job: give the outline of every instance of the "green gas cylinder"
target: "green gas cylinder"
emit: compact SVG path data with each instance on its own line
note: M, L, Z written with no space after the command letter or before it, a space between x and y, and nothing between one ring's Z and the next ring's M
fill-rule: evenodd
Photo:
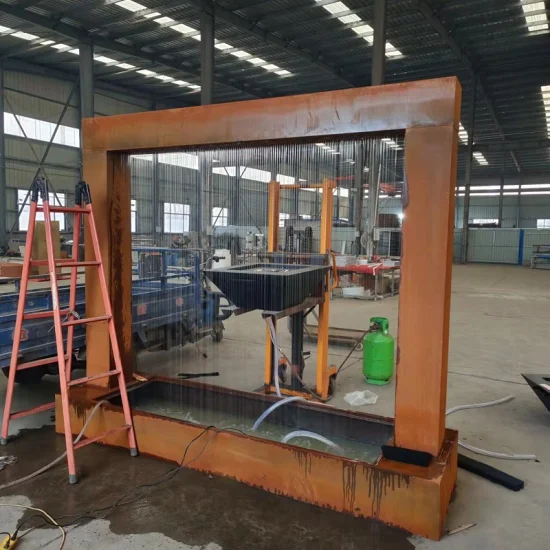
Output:
M389 333L389 319L380 317L374 317L370 319L370 332L366 334L363 340L363 372L368 383L378 385L384 385L388 384L393 374L394 368L394 358L395 340Z

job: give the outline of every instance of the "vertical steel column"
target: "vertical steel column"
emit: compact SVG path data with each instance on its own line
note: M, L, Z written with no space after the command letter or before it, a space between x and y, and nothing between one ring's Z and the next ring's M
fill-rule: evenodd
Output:
M4 102L4 70L3 63L0 59L0 246L7 244L7 218L6 173L5 144L4 111L5 113ZM15 207L17 209L17 198Z
M386 37L386 26L387 4L386 0L374 0L374 23L373 21L374 32L372 56L372 66L371 85L383 85L385 77L385 59Z
M152 223L153 227L152 232L156 239L164 233L164 217L162 213L162 223L161 225L160 200L160 189L159 166L159 160L158 153L153 153L152 156ZM153 98L152 105L152 110L157 110L157 100ZM162 245L166 243L159 242L154 244Z
M201 48L200 54L201 64L201 105L211 104L213 100L214 64L214 59L215 51L214 47L215 41L215 18L213 8L204 6L200 14Z
M371 85L380 85L384 84L385 72L386 26L387 4L386 0L374 0L374 19L373 24L374 30L372 60ZM379 172L378 165L380 161L381 151L375 152L376 148L382 146L377 143L373 147L370 157L369 186L368 215L367 224L367 243L366 252L368 259L374 254L375 246L375 235L378 218Z
M463 205L463 219L462 236L461 259L461 263L466 263L467 261L469 234L468 235L471 183L471 175L473 156L473 150L475 126L475 115L477 99L477 78L474 76L472 80L472 96L468 114L468 133L467 154L464 179L465 189Z
M361 254L362 250L361 242L363 219L364 187L363 182L365 162L365 144L362 142L358 142L355 147L355 158L354 185L355 193L353 219L355 227L355 250L351 253Z
M523 173L521 172L519 176L520 176L518 192L517 201L516 223L516 227L520 229L522 221L521 212L521 201L522 193L523 177Z
M503 156L502 163L500 181L499 203L498 208L498 221L499 227L502 227L503 215L504 188L505 176L506 163L507 157L506 151L503 142L503 148L502 152Z
M80 81L80 104L81 118L90 118L94 116L94 49L92 43L79 43L79 59Z

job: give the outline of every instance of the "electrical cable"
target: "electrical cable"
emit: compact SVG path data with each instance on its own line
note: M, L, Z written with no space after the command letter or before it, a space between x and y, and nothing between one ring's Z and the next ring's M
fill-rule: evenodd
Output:
M279 361L279 347L277 343L276 331L271 317L267 317L266 322L269 330L274 352L273 363L275 366L273 374L274 383L276 391L276 395L279 397L283 397L280 390L278 369Z
M459 439L458 444L462 447L473 452L481 455L499 459L516 460L532 460L536 461L537 459L536 455L532 454L509 454L490 451L473 446ZM509 402L516 397L512 395L509 395L503 398L489 402L474 404L459 405L451 408L446 411L446 416L462 410L475 409L493 406Z
M24 477L2 485L0 485L0 490L6 489L27 481L49 470L63 460L67 456L66 450L64 453L45 466L34 472ZM72 445L76 445L82 438L86 429L99 408L103 404L109 402L102 400L97 403L92 410L82 429L75 439Z
M37 508L23 505L12 504L8 504L0 503L0 506L5 507L9 507L18 508L40 512L44 517L48 519L48 522L55 526L61 531L62 535L62 539L58 550L62 550L65 544L66 538L66 533L64 529L55 519L42 509Z

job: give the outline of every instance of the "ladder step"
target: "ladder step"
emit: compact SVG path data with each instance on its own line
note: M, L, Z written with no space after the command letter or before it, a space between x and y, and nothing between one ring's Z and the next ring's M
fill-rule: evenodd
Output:
M66 207L54 206L50 206L50 213L76 213L89 214L90 210L78 207ZM37 209L38 212L43 212L44 210L43 206L38 206Z
M56 259L55 264L56 267L77 267L100 266L102 262L96 261L82 261L64 260L60 260ZM48 266L48 260L31 260L31 265L36 266Z
M108 377L113 376L120 374L120 370L113 370L89 377L85 377L68 382L68 387L70 387L78 385Z
M123 425L123 426L113 429L93 437L87 438L82 440L74 446L75 450L90 444L106 438L117 433L131 429L131 425Z
M31 276L28 279L28 283L33 283L48 282L52 279L51 278L49 274L43 274L39 275ZM67 280L71 279L71 275L67 273L68 274L61 274L57 273L56 276L56 280Z
M65 327L79 325L96 323L108 321L111 319L111 316L106 315L104 316L93 317L77 319L68 321L62 323L62 326Z
M53 313L55 313L51 310L47 310L49 311L44 311L29 313L25 313L23 317L24 320L29 320L38 319L49 318L53 317ZM60 310L60 316L64 316L69 314L69 310Z
M55 408L55 402L52 402L29 409L10 414L9 419L13 420L49 410Z
M19 371L55 363L57 362L57 355L52 357L46 358L33 361L26 362L24 363L18 364L16 370ZM65 356L64 359L66 362L69 356Z

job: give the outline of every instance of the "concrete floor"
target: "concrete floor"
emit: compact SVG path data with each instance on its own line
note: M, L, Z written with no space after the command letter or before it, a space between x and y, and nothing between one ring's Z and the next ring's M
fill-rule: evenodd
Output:
M459 429L462 438L475 445L496 451L535 453L541 462L518 462L484 459L489 463L525 480L526 489L516 494L459 470L457 497L449 512L448 529L475 522L475 527L435 543L413 537L371 521L356 519L265 493L231 481L182 470L177 477L135 503L115 510L107 520L96 520L69 531L68 548L181 548L197 550L232 550L249 548L382 549L420 549L546 548L545 510L550 508L550 479L546 465L550 459L550 416L519 373L550 373L547 361L550 314L550 273L513 266L454 266L450 356L449 365L448 406L487 401L514 393L516 400L494 408L461 412L449 417L448 426ZM78 462L84 476L77 488L66 485L66 468L60 466L35 480L2 493L0 504L19 503L43 507L55 517L109 505L129 487L147 481L167 471L170 466L144 457L130 461L122 451L93 446L78 451ZM168 373L220 370L216 383L251 390L262 384L264 342L265 332L258 314L252 313L227 321L224 342L215 345L209 338L198 345L209 355L204 360L193 345L167 352L146 353L140 357L140 369ZM63 439L54 435L51 426L26 432L3 451L19 456L19 463L0 472L0 484L37 469L63 450ZM366 330L370 316L389 316L393 335L396 331L398 297L376 303L341 299L331 302L331 325ZM347 392L366 388L358 362L340 375L337 395L330 405L348 407L343 398ZM49 400L56 386L55 378L47 378L41 386L18 388L17 401L21 407ZM393 415L395 385L372 389L380 396L377 403L359 410L385 415ZM34 531L21 542L21 548L57 548L56 532L50 528ZM12 530L23 515L21 509L1 508L0 531ZM13 430L51 425L49 413L13 424ZM331 346L331 361L339 365L348 350ZM308 345L313 353L305 381L314 382L315 346ZM282 345L288 346L291 341L284 325L279 328ZM429 318L419 331L419 337L429 337ZM3 397L5 384L2 379L0 393Z

